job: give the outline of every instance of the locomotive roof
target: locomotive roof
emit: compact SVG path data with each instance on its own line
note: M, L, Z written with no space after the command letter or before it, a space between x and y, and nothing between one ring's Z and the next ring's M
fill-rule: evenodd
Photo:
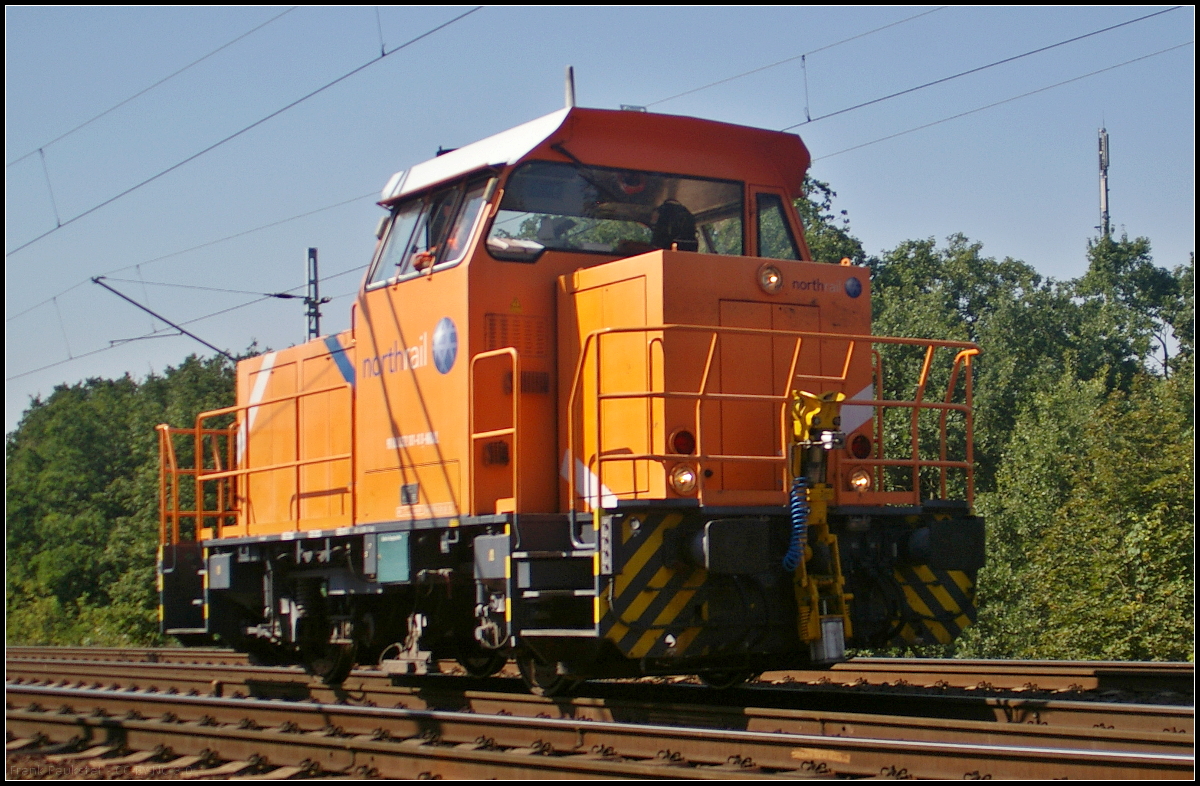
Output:
M480 169L513 165L530 158L561 160L565 157L553 147L560 145L585 164L677 173L753 182L758 185L777 185L798 197L811 157L797 135L688 117L621 110L570 108L555 112L393 174L380 196L383 204Z

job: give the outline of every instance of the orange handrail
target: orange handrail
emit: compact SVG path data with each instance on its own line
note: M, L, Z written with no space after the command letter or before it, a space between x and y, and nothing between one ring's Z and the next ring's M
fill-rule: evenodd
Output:
M855 463L876 469L876 488L881 487L883 468L893 466L911 468L914 496L920 494L920 472L923 467L939 469L942 498L946 496L948 470L962 470L966 473L967 501L972 503L974 489L972 371L971 359L980 352L974 344L956 341L711 326L666 324L662 325L605 328L592 331L585 338L579 354L568 399L567 426L568 461L573 462L581 455L575 428L577 413L582 414L583 374L589 360L595 365L595 394L591 397L595 424L594 436L596 451L584 464L594 480L586 503L593 508L602 507L603 465L614 462L651 461L680 461L680 455L653 452L612 454L604 447L601 402L611 400L694 399L697 452L686 459L702 464L706 462L787 463L782 448L776 456L723 454L704 451L701 411L703 403L713 401L767 401L780 407L781 447L787 443L787 404L798 379L810 383L844 383L850 372L853 356L860 344L870 347L875 399L853 399L852 406L912 409L909 458L884 458L883 416L876 417L874 458L854 459ZM603 337L634 333L648 334L647 352L668 332L710 333L711 338L697 391L648 390L602 393L600 354ZM795 339L788 379L788 388L779 395L707 392L721 336L740 335ZM883 362L877 344L914 346L925 349L914 400L883 399ZM795 373L804 339L849 342L840 375L804 374ZM945 396L939 401L925 399L935 353L939 349L957 350ZM921 458L919 447L919 412L925 410L940 411L939 459ZM947 416L951 412L964 412L966 453L964 460L948 460ZM569 508L576 512L579 499L574 466L567 473ZM953 397L960 373L965 377L965 401L954 404ZM704 472L698 472L698 496L702 505L704 501Z
M198 541L207 519L214 520L218 536L223 526L235 524L242 513L237 487L240 480L253 474L291 468L296 470L297 494L301 488L300 471L303 466L349 460L353 476L354 452L281 462L260 466L249 466L250 443L246 413L251 410L280 403L298 402L301 398L346 389L345 383L332 386L308 390L246 404L241 404L200 413L193 428L175 428L165 424L158 425L160 456L160 544L180 543L180 523L189 520L193 522L192 539ZM194 451L192 467L180 467L173 438L182 435L191 436ZM190 508L185 508L180 500L181 479L190 476L194 484L194 499ZM213 418L236 413L238 419L227 428L205 428L204 422ZM205 483L217 483L214 509L205 508ZM206 454L204 447L207 437L212 446L213 469L204 469ZM300 432L300 407L296 405L294 430L298 441ZM227 458L222 462L219 440L223 436L226 440ZM236 456L236 446L240 440L242 455ZM296 455L300 455L298 443Z
M469 422L472 457L470 463L471 500L470 504L472 512L478 515L485 512L476 509L475 480L475 444L478 439L509 436L513 442L510 459L512 466L512 498L515 511L520 511L520 475L518 469L520 451L518 442L520 435L519 425L521 402L521 367L519 352L513 346L479 353L471 358L469 381L470 389L468 393L469 407ZM513 395L512 423L511 427L479 432L475 432L475 372L477 361L500 356L509 356L511 363L513 381L512 385Z

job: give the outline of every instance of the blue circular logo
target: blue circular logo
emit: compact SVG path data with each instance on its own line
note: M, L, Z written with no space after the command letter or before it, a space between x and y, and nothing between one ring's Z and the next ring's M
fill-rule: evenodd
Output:
M449 372L455 363L457 352L458 343L456 327L450 318L444 317L438 322L433 335L433 357L435 366L440 373L445 374Z
M852 298L856 298L860 296L863 290L861 282L856 277L851 277L846 282L844 288L847 295Z

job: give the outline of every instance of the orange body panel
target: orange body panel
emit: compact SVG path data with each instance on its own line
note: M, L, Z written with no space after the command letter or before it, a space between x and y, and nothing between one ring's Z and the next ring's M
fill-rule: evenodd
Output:
M781 292L768 296L757 283L763 259L655 251L561 278L559 312L562 452L578 459L574 484L581 504L592 505L596 490L613 499L660 499L677 497L665 480L674 463L699 463L699 497L705 505L783 505L785 501L785 405L793 389L854 395L871 388L871 359L867 342L827 338L823 334L870 335L870 305L867 270L797 261L773 261L786 277ZM674 455L668 438L681 429L693 433L698 442L695 456ZM562 502L567 505L571 479L564 477Z
M354 346L347 332L241 362L238 368L238 399L240 406L236 453L238 468L250 471L242 477L242 500L237 535L255 535L350 526L354 521L353 468L351 437L353 430L353 387L345 372L353 367Z

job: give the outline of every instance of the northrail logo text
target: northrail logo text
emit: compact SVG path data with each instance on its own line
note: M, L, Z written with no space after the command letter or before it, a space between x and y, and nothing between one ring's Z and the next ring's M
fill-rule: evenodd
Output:
M385 373L393 373L427 366L429 361L429 346L428 333L422 333L416 345L405 348L401 348L398 341L394 342L392 347L388 352L374 357L364 358L361 363L362 375L366 377L378 377Z
M807 280L792 280L791 285L792 290L823 293L828 292L832 293L843 292L852 298L857 298L863 291L861 282L856 278L851 277L843 283L838 281L828 282L819 279Z

